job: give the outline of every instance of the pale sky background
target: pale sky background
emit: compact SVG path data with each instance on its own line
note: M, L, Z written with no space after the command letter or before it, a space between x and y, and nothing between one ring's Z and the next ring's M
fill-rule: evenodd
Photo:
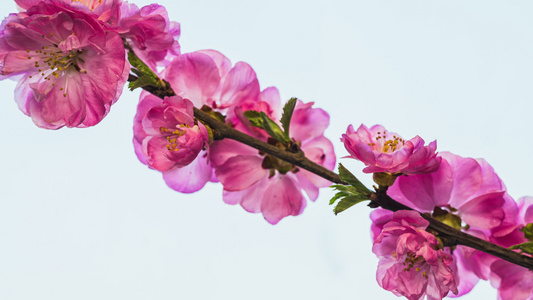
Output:
M336 217L327 202L334 193L324 188L317 202L309 204L302 216L286 218L273 227L259 215L247 213L240 207L223 204L220 185L208 184L201 192L185 196L167 188L159 173L148 169L133 154L131 126L139 93L126 91L104 120L94 128L50 131L37 128L17 107L13 99L14 81L0 82L3 99L0 103L0 130L2 137L0 172L0 299L12 300L203 299L397 299L393 294L378 287L375 278L377 260L371 250L369 208L361 204ZM180 1L162 0L172 19L182 23L181 47L184 53L207 48L219 50L234 62L247 61L256 71L262 88L277 85L284 100L296 96L330 112L331 125L326 134L334 143L338 158L347 155L339 139L349 124L381 124L409 139L418 134L428 142L437 139L439 150L487 160L497 171L514 198L533 194L531 179L533 141L531 137L533 104L533 4L529 1L243 1ZM496 292L485 281L462 299L495 299ZM339 159L370 185L370 176L357 172L363 165L348 159ZM15 2L5 0L0 8L2 18L15 11ZM152 2L137 0L139 6Z

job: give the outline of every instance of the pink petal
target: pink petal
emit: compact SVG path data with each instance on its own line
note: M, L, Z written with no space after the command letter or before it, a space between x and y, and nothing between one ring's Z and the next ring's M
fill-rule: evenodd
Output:
M231 191L237 191L245 189L268 175L268 170L261 168L263 158L256 156L239 156L230 158L222 165L216 168L215 173L217 177L224 186L224 190Z
M496 193L486 194L475 198L463 205L458 207L459 213L464 222L469 225L484 229L489 229L500 225L504 217L504 213L502 209L504 202L504 192L498 192Z
M222 165L230 158L238 156L251 156L258 155L258 150L239 142L233 140L227 139L219 140L213 142L210 147L210 158L213 165L217 167Z
M321 109L317 108L305 107L304 103L299 100L296 106L291 121L290 128L290 136L296 140L304 142L306 141L323 135L325 130L329 125L330 118L328 113ZM312 102L307 104L313 104Z
M294 183L288 176L275 176L269 179L268 187L265 192L261 208L262 213L265 219L271 224L275 225L283 218L290 215L298 215L302 212L306 205L305 200L299 190L294 184Z
M207 156L206 151L202 151L192 163L182 168L177 168L163 173L163 177L167 185L171 188L179 192L186 193L192 193L201 189L211 179L213 171L206 158Z
M256 99L260 93L259 84L254 70L247 64L239 61L224 78L219 92L219 96L214 97L219 99L217 105L221 108L225 108L238 103L243 100L250 99Z
M195 52L181 55L174 59L165 71L166 79L171 85L176 94L193 102L195 107L201 107L204 105L212 105L209 100L217 88L221 80L217 66L213 60L208 56L201 53Z
M261 205L265 191L268 186L268 178L266 177L252 185L248 188L241 191L223 191L223 199L225 203L232 204L240 204L247 212L254 213L259 213L261 210Z

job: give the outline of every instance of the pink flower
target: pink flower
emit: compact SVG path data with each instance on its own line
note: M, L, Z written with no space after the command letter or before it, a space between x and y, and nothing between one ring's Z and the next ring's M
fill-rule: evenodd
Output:
M134 137L133 141L136 154L140 161L152 168L162 172L165 181L169 187L180 192L191 193L200 190L207 181L213 181L213 171L207 160L207 150L203 150L208 141L206 128L200 123L195 125L192 102L177 96L171 97L163 100L147 92L142 92L134 123Z
M169 66L162 71L161 76L169 82L177 95L192 102L198 109L206 105L217 112L225 112L228 106L238 101L243 101L247 99L256 99L259 94L259 85L255 73L248 64L238 63L232 68L231 63L225 56L215 50L204 50L191 53L183 54L173 59ZM179 192L190 193L200 190L209 180L216 183L217 179L214 174L212 163L209 158L208 150L202 150L195 160L185 167L171 169L163 172L163 177L168 186ZM147 136L142 126L144 116L151 107L159 105L162 100L143 91L138 107L134 125L135 138L134 145L138 158L145 164L149 164L146 155L143 151L143 140Z
M215 167L215 174L224 187L223 200L229 204L239 204L248 212L257 213L261 212L266 220L272 224L276 224L286 216L302 214L307 202L301 191L306 193L308 198L312 201L317 200L319 187L330 186L329 182L307 171L247 146L231 140L222 140L213 142L211 149L211 159ZM298 101L291 122L289 135L296 141L309 159L330 169L334 169L335 157L331 142L323 136L325 130L329 123L329 116L325 111L311 107L313 103L305 103ZM245 101L234 107L235 115L232 119L236 128L279 147L283 147L255 128L246 125L247 120L240 117L245 110L256 110L266 112L272 119L277 120L275 114L281 110L274 106L279 103L279 95L276 89L270 88L263 91L255 102Z
M126 2L120 6L121 16L119 24L121 36L129 41L137 56L155 70L158 65L168 65L172 59L180 54L180 46L177 40L180 34L180 27L179 23L169 21L168 14L166 10L163 6L156 4L145 6L140 9L134 4L130 4Z
M205 105L222 112L229 107L242 101L249 99L257 99L260 92L259 84L255 72L247 63L239 62L232 67L230 60L217 51L211 50L203 50L181 55L174 59L168 67L164 70L165 78L171 85L176 94L184 98L191 100L196 107L200 108Z
M414 211L397 211L392 216L392 220L384 225L381 233L375 241L372 250L379 258L377 280L380 286L387 290L391 291L398 296L402 295L411 300L421 299L425 294L430 299L441 299L450 292L457 294L457 286L451 266L453 260L452 256L439 249L439 243L435 236L425 231L430 222L421 217L419 213Z
M397 201L421 212L433 212L436 206L458 217L471 228L490 229L500 225L505 216L504 208L505 200L505 186L493 169L487 162L481 159L464 158L448 152L444 152L439 155L442 159L439 169L434 173L405 176L398 177L393 185L388 190L387 194Z
M347 130L346 134L343 134L341 139L352 158L362 161L367 167L362 171L366 173L372 173L381 172L410 174L431 173L438 169L440 161L436 154L436 141L431 142L428 146L424 146L424 140L417 136L409 140L405 140L395 133L387 132L384 127L380 125L376 125L368 129L365 125L361 125L356 132L351 124Z
M160 171L166 171L176 168L184 167L192 162L197 156L204 146L204 143L208 141L206 128L201 124L195 125L193 106L191 102L178 96L174 96L166 99L159 105L149 109L142 119L142 127L146 135L142 142L143 152L147 158L146 161L151 167Z
M498 299L505 300L529 300L533 299L533 271L524 268L500 259L494 259L494 261L490 266L491 273L490 277L491 285L498 289ZM526 225L533 223L533 197L521 197L518 201L516 224L512 230L507 230L507 234L503 236L499 236L493 241L505 247L522 243L529 241L524 237L524 233L519 230ZM503 230L500 230L500 235Z
M465 158L446 152L439 154L442 159L439 169L435 172L427 174L420 174L398 177L393 185L387 191L388 195L399 202L423 213L431 213L433 217L456 228L486 240L492 239L492 231L506 223L507 219L512 220L513 211L512 206L514 201L506 194L505 186L489 164L481 159ZM468 293L480 279L488 279L490 273L489 264L485 263L493 259L480 252L463 246L457 246L453 252L454 260L452 267L456 272L456 280L460 296ZM373 233L377 230L376 226L385 222L386 214L374 211L371 218L377 222L373 225Z
M42 1L36 6L31 7L24 13L10 15L2 24L0 36L0 78L20 78L16 93L16 100L21 110L33 119L37 126L49 129L57 129L64 126L71 127L87 127L95 125L103 119L120 95L129 71L129 65L125 61L123 42L118 33L106 32L104 27L91 15L79 12L70 11Z

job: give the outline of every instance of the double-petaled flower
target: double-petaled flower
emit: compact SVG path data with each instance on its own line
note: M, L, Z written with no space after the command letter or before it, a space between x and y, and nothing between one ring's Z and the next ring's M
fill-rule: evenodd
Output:
M107 30L94 14L66 8L52 3L43 1L21 13L11 15L3 22L0 34L0 78L19 78L16 94L16 100L21 110L32 118L37 126L49 129L56 129L64 126L71 127L86 127L96 125L109 112L111 105L117 101L127 77L129 66L125 61L123 41L118 33Z

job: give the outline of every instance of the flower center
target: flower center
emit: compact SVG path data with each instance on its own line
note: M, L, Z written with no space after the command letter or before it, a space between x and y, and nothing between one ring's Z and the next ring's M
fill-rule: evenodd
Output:
M404 262L402 264L406 267L402 270L405 272L409 272L409 271L414 268L415 272L420 272L420 268L419 267L415 267L415 263L416 264L425 260L422 256L416 256L415 253L408 251L405 258ZM425 271L421 274L427 279L429 279Z
M83 74L87 74L87 70L82 69L77 65L77 61L80 60L79 55L83 52L78 50L71 50L67 53L65 53L59 49L56 45L50 45L48 46L44 46L39 50L25 50L28 54L27 59L30 60L34 59L34 66L37 70L36 74L28 77L31 78L34 76L41 76L44 80L52 82L50 86L55 86L55 79L62 75L71 67L70 69L74 69ZM60 90L64 92L62 96L67 97L66 87L60 87ZM50 37L53 37L54 33L50 33ZM46 35L42 35L43 40Z
M387 132L383 130L383 133L379 132L377 132L377 137L375 138L376 142L371 143L367 144L374 150L378 150L384 153L390 153L395 151L400 148L405 144L405 140L404 140L400 137L393 135L392 138L387 138Z
M167 146L167 150L172 151L177 151L179 150L178 143L178 138L186 134L186 130L183 130L178 128L172 131L167 128L163 126L160 127L160 132L164 135L166 135L166 138L169 143ZM189 128L191 127L185 124L180 124L178 125L180 128L184 127Z

